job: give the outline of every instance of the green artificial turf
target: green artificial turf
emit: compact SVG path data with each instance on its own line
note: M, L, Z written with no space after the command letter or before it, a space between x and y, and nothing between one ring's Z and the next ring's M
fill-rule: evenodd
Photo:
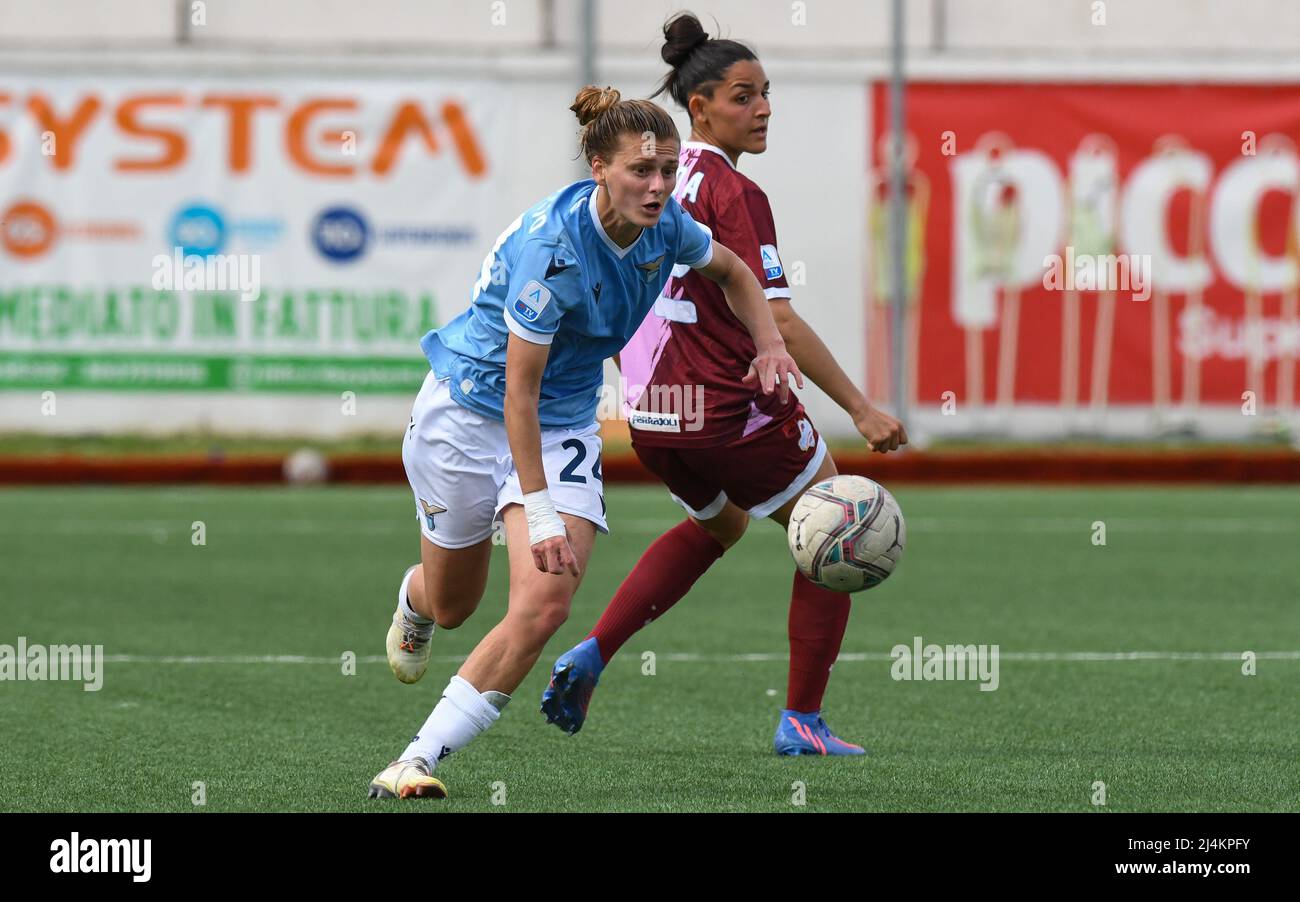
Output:
M61 488L0 490L0 643L101 643L109 658L98 693L69 682L0 682L0 811L581 811L1300 810L1300 489L901 488L897 494L908 521L908 546L899 571L882 587L859 595L826 700L826 717L837 733L872 750L866 759L778 759L770 744L785 691L785 625L792 568L780 529L758 522L670 614L636 635L606 670L581 733L572 738L545 724L536 707L553 658L581 639L647 544L681 516L661 488L610 487L607 498L614 535L601 537L573 612L496 726L438 768L452 795L444 802L369 801L364 786L417 731L461 657L500 618L505 600L505 549L495 549L490 585L478 613L459 630L438 632L430 673L414 687L398 684L381 658L398 580L418 548L410 492L394 489ZM980 691L975 681L894 681L887 653L919 635L925 643L998 644L1002 657L997 691ZM1127 660L1062 658L1080 652L1154 652L1155 657ZM1242 675L1241 652L1257 652L1256 676ZM205 524L206 545L191 544L193 522ZM345 652L359 656L355 676L342 673ZM1093 805L1095 781L1106 783L1106 806ZM1106 545L1093 544L1095 521L1106 523ZM205 785L206 805L192 804L195 780ZM1174 659L1178 651L1222 656Z

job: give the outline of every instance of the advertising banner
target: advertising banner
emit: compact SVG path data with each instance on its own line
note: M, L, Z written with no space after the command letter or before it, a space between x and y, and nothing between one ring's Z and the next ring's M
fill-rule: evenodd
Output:
M509 115L497 84L464 80L445 83L277 77L240 78L44 76L0 76L0 389L339 393L347 390L412 397L428 368L417 346L422 334L464 309L484 252L501 225L492 203L498 168L488 151L506 144Z
M1053 424L1103 423L1108 412L1147 410L1157 425L1196 425L1203 414L1294 414L1300 346L1300 245L1297 241L1300 183L1300 92L1289 86L922 83L907 88L907 199L913 225L907 255L908 393L919 408L989 415L986 424L1014 424L1019 415L1057 415ZM890 396L888 222L888 102L886 85L873 85L874 123L869 247L875 272L869 286L868 383L875 398Z

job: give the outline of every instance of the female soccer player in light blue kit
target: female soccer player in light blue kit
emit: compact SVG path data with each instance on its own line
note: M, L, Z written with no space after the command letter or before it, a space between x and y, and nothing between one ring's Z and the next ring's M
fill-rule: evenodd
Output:
M669 114L647 100L620 101L618 91L586 87L571 106L583 127L581 145L593 177L570 185L530 208L507 228L483 263L469 310L421 341L432 368L415 402L402 453L420 520L422 563L406 571L387 641L389 664L401 682L416 682L427 668L434 625L453 629L474 613L486 586L493 522L503 521L511 569L507 613L473 650L414 739L369 785L370 797L446 797L447 789L432 773L439 761L464 746L493 723L567 614L599 531L606 532L596 408L603 381L603 360L620 352L656 301L675 264L687 265L719 284L729 305L754 339L756 353L747 378L785 396L791 375L802 388L802 376L787 352L758 281L747 265L698 226L673 198L680 139Z

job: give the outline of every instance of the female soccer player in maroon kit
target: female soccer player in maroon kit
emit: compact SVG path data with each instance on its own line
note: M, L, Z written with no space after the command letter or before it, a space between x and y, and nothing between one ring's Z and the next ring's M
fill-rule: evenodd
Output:
M686 510L689 518L654 541L622 584L588 638L558 659L541 707L547 718L572 734L580 728L601 669L633 633L668 610L721 555L741 538L751 518L769 518L785 528L797 498L809 484L834 476L836 467L800 402L785 389L765 396L749 363L755 355L754 344L716 286L683 268L674 272L652 312L619 357L620 369L629 388L629 424L635 453ZM685 12L665 24L662 57L673 69L659 86L690 112L691 136L682 146L675 196L692 217L751 267L763 287L788 350L802 371L844 409L874 451L893 451L908 440L901 422L872 407L805 321L793 310L768 199L760 188L736 168L741 154L765 152L770 109L767 76L753 51L736 41L709 39L696 17ZM818 587L795 570L789 614L790 665L786 709L781 713L774 742L778 754L860 755L864 749L833 736L819 714L831 667L838 654L850 611L850 596Z

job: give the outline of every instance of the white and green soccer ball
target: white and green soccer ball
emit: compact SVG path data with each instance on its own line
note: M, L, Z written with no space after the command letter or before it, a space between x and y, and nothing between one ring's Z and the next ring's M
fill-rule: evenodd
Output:
M892 495L874 480L858 476L840 475L813 485L801 496L792 513L788 528L789 547L799 570L811 581L832 591L855 592L879 585L894 571L902 555L907 535L902 512Z

